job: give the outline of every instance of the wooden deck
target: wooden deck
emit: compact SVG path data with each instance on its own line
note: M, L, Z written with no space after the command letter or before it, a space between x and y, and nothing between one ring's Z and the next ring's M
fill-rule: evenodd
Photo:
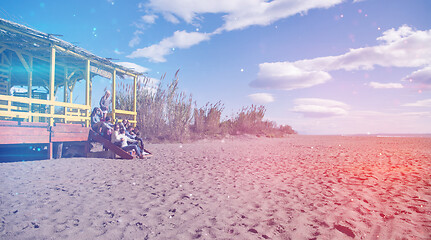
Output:
M53 148L54 144L58 146L65 142L87 142L88 140L90 128L84 127L78 124L67 124L57 123L51 127L46 123L16 122L18 121L6 121L0 120L0 144L47 144L48 148L48 154L47 158L51 159L53 156ZM88 151L88 149L83 149L84 151Z

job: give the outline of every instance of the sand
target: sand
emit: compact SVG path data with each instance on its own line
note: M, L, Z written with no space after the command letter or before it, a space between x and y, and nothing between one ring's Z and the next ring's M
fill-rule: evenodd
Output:
M150 144L146 147L154 153L153 157L146 159L125 160L86 158L70 158L25 162L0 163L0 239L7 239L431 239L431 138L397 138L318 136L290 136L283 139L240 137L221 140L208 140L187 144Z

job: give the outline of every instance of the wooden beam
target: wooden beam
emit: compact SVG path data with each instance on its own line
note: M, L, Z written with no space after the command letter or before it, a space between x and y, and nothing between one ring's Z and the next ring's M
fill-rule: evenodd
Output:
M86 86L86 90L85 105L89 106L90 104L91 106L90 97L90 61L88 60L86 61L85 70L85 76Z
M49 35L47 33L46 35L46 39L39 37L34 36L30 34L5 26L2 26L2 28L8 31L9 31L24 35L26 36L42 42L45 43L50 44L54 43L49 39ZM55 47L56 48L60 51L62 51L69 54L77 57L84 60L90 60L90 59L86 57L74 52L64 48L56 45L52 45L51 47ZM104 64L96 60L95 60L98 64L109 67L109 68L113 69L114 67ZM9 45L8 47L7 45L6 47L10 49Z
M133 96L134 101L133 106L133 112L137 113L136 112L137 108L137 76L136 76L132 79L134 79L133 84L133 90L134 98ZM135 114L133 117L134 122L135 121L137 120L137 116ZM136 124L135 125L136 127Z
M85 74L86 88L86 92L85 105L90 106L91 106L90 91L90 61L88 60L86 61L85 70ZM86 122L86 127L89 127L90 124L88 120ZM89 113L87 110L87 117Z
M27 72L30 72L31 70L25 59L21 53L16 51L15 52L16 54L20 60Z
M131 73L121 69L119 69L114 66L108 65L92 58L89 58L64 48L56 45L53 45L56 49L65 53L73 56L79 59L86 60L90 60L90 61L95 63L95 64L104 66L113 70L115 70L132 77L137 76L139 75L132 73ZM50 60L46 58L38 56L22 50L19 51L22 53L44 61L49 62ZM13 47L0 43L0 46L13 51L16 51ZM57 61L57 65L62 66L66 66L68 65L58 62ZM52 43L48 41L51 45Z
M21 54L24 54L40 60L46 62L50 63L50 59L46 58L36 54L36 55L24 50L20 49ZM10 50L14 52L17 52L17 50L9 46L2 43L0 43L0 47L5 47L5 48ZM56 64L64 67L68 65L60 62L57 62ZM9 59L5 59L8 60L9 64L11 64Z
M54 47L51 47L50 61L50 65L49 84L49 97L50 101L54 101L55 96L54 92L55 78L55 61L56 51ZM50 108L50 114L54 114L54 106L51 105ZM50 126L53 126L53 118L50 118Z
M5 50L7 49L5 47L1 47L3 48L0 48L0 53L1 53Z
M4 95L0 95L0 99L1 101L18 102L28 104L34 104L53 105L63 107L73 108L84 109L88 109L89 111L90 107L88 106L79 104L67 103L60 102L48 100L38 99L29 99L26 97L20 97Z
M64 102L67 102L67 96L68 96L67 92L69 87L68 86L68 77L67 79L68 73L68 69L69 68L65 67L64 74ZM65 112L66 114L66 111Z
M32 98L32 90L33 74L33 58L31 55L29 61L29 65L30 71L28 73L28 98Z
M134 116L138 114L137 113L132 111L122 110L117 109L116 112L116 114L132 115Z
M66 76L67 80L70 80L73 75L79 70L77 69L76 69L72 71L70 75L65 74L67 75Z
M93 90L92 86L92 82L90 77L90 81L89 88L90 88L89 93L89 102L91 106L92 100L92 88Z
M112 80L112 95L111 99L112 103L112 119L114 122L116 118L115 114L116 102L116 70L113 71Z
M11 61L8 57L7 54L3 53L1 53L3 57L2 60L6 60L5 61L1 63L3 63L7 62L9 66L10 64L11 66Z
M73 101L73 94L74 88L76 84L77 80L76 82L77 78L75 81L73 81L72 85L68 86L70 87L69 100L69 102L72 103Z
M136 74L130 73L121 69L119 69L114 66L108 65L101 62L93 58L91 58L92 63L93 62L98 65L101 65L117 71L119 71L123 73L132 77L137 76ZM85 60L89 61L90 59L90 58L86 57L74 52L64 48L57 45L54 46L59 50L82 59ZM95 57L97 57L96 55Z

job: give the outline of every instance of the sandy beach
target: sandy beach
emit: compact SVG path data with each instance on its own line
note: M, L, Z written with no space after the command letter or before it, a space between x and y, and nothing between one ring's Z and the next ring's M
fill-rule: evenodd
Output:
M291 136L281 139L239 137L182 144L148 144L147 148L155 154L147 159L123 160L92 158L69 158L23 162L0 163L0 239L401 239L431 239L431 138L398 138L319 136Z

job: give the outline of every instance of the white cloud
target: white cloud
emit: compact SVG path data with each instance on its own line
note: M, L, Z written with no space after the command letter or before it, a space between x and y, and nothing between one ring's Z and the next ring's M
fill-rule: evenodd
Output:
M343 116L348 114L349 106L345 103L333 100L316 98L300 98L294 100L295 105L292 111L294 112L303 114L305 117L318 118L338 116Z
M260 104L264 104L274 102L275 99L274 98L271 94L267 93L254 93L256 94L251 94L247 96L255 103Z
M312 0L304 0L300 1L294 0L276 0L272 1L262 0L208 0L204 1L200 0L152 0L148 3L147 7L155 12L159 12L166 16L167 15L172 17L174 15L189 23L199 20L202 15L208 13L223 14L224 24L218 31L224 30L228 31L245 28L254 25L266 26L280 19L306 12L311 9L318 8L328 8L343 2L343 0L322 0L318 1Z
M140 35L141 35L144 33L140 30L136 30L133 35L133 37L129 42L129 47L134 47L140 43Z
M403 81L407 81L410 82L420 88L426 88L431 89L431 66L428 66L419 70L415 71L409 75L404 78L403 77Z
M156 19L158 18L158 16L153 14L147 14L149 15L145 15L141 17L143 21L149 24L154 24Z
M297 67L293 64L288 62L279 62L275 63L265 63L259 64L259 69L258 78L250 83L250 86L259 88L272 89L279 89L288 90L311 87L312 86L324 83L330 80L331 76L327 72L321 71L305 70Z
M429 124L431 116L431 112L407 112L397 113L393 112L359 111L349 111L348 115L340 116L329 118L308 118L299 116L294 118L284 119L285 122L301 133L322 134L365 134L369 133L373 134L386 133L431 133L431 124Z
M431 117L431 112L405 112L400 115L406 116L417 117Z
M140 73L144 73L149 71L149 69L145 67L138 65L134 63L128 62L116 62L116 64L118 64L127 68L133 69L135 71Z
M174 24L178 24L180 22L173 14L169 13L164 13L163 16L165 20Z
M384 32L382 37L377 38L384 43L376 46L353 49L343 55L335 56L322 57L291 62L286 62L264 63L259 65L260 69L257 79L249 85L264 88L274 88L290 90L300 88L309 87L326 82L331 79L328 72L342 69L347 71L356 70L369 70L374 68L374 66L391 67L419 67L428 66L431 61L431 30L423 31L414 31L409 27L405 25L396 30L394 28ZM421 79L428 79L431 75L431 70L425 68L421 74Z
M224 31L230 31L245 28L254 25L266 26L280 19L289 17L299 13L306 13L308 10L318 8L328 8L343 2L343 0L304 0L300 1L294 0L274 0L272 1L264 0L165 0L151 0L145 4L138 4L138 9L146 8L147 12L156 13L162 15L166 21L176 24L182 19L188 23L192 24L203 19L203 14L223 14L224 24L211 34L201 35L200 40L192 42L188 47L199 43L204 40L208 40L212 34L219 34ZM169 37L154 45L134 51L129 57L133 58L138 57L145 57L154 62L166 62L165 56L171 53L170 47L166 47L166 41L172 40ZM156 20L157 16L153 14L142 16L142 20L147 23L152 23ZM133 47L140 43L140 34L134 34L133 39L129 42L129 46ZM142 29L141 24L136 24L138 28Z
M416 107L431 107L431 99L423 99L425 100L420 100L414 103L410 103L404 104L401 106Z
M388 30L384 32L382 37L377 38L377 40L385 41L389 43L398 41L405 37L407 37L413 34L414 32L411 28L406 25L403 25L396 30L393 28Z
M373 88L380 89L394 89L392 88L398 89L403 88L403 85L399 83L382 83L374 82L370 82L368 85Z
M328 8L343 2L343 0L323 0L319 1L309 0L298 1L288 0L271 1L259 0L247 1L247 4L241 5L229 12L224 16L225 24L220 28L223 30L229 31L246 28L255 25L266 26L278 20L292 16L301 13L301 14L305 13L309 10L317 8Z
M173 48L185 49L197 44L201 42L209 39L209 34L196 32L176 31L173 36L163 39L160 43L149 46L144 48L138 49L133 52L127 57L132 58L137 58L142 57L149 58L153 62L166 62L165 56L171 54Z

